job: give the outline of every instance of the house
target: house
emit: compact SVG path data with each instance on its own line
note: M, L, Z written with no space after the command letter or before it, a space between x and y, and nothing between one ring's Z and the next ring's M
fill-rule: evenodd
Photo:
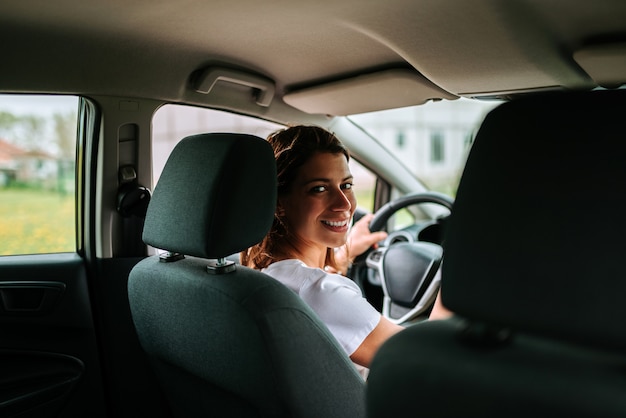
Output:
M22 158L26 151L0 138L0 186L6 186L11 182L17 180L18 162Z
M0 138L0 187L4 187L14 184L31 185L35 186L52 187L56 186L57 177L59 168L57 159L50 155L44 152L35 150L29 151Z

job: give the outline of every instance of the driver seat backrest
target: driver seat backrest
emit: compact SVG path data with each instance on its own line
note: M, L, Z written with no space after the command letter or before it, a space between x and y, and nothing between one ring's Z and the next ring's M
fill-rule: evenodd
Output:
M240 134L204 134L185 138L174 149L167 162L147 210L143 239L149 245L167 251L162 258L157 255L144 259L133 268L129 277L128 290L132 315L142 347L146 351L175 416L180 417L220 416L237 417L364 417L364 383L346 354L316 315L296 294L274 279L260 272L225 260L226 256L245 249L261 240L272 224L276 200L276 171L273 153L268 143L261 138Z
M383 345L371 364L367 390L368 417L388 417L410 409L423 416L626 416L626 390L626 262L626 140L623 127L626 110L626 90L551 94L514 100L493 110L482 124L468 158L445 237L442 282L442 303L457 314L450 320L424 322L399 333Z

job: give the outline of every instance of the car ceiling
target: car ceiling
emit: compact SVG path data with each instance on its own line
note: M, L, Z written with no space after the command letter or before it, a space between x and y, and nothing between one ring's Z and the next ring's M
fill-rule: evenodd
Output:
M79 0L5 0L0 3L0 30L3 40L0 90L94 94L157 99L201 104L208 103L206 96L189 87L199 72L207 68L228 68L270 79L276 90L274 100L284 107L283 99L302 112L344 114L423 103L427 99L482 96L504 96L527 91L560 88L592 88L600 84L618 85L626 67L626 2L620 0L573 1L569 0L319 0L313 1L283 0L180 0L87 1Z

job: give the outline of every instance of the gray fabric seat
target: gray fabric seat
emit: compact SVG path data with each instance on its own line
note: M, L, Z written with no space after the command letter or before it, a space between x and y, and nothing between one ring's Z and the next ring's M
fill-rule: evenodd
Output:
M371 365L367 391L367 405L369 417L386 417L409 411L405 416L626 416L626 302L626 262L626 145L623 122L626 111L626 91L573 92L521 99L502 105L488 115L478 133L461 180L444 243L445 258L442 280L442 302L457 314L452 320L426 322L405 330L385 343Z
M218 416L241 417L364 417L364 384L348 357L321 321L293 292L263 273L236 264L221 265L218 261L261 240L271 225L276 201L276 173L273 153L266 141L253 136L237 134L206 134L186 138L177 145L168 160L148 208L143 236L147 244L186 257L169 257L175 261L165 262L156 256L144 259L130 273L128 288L132 315L141 344L149 356L175 416L182 417Z

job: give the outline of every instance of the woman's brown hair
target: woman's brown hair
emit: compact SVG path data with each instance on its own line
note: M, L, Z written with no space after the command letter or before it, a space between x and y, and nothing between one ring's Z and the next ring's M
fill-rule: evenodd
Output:
M277 171L277 194L279 198L289 193L299 169L304 164L316 153L344 154L348 162L350 157L349 152L336 136L321 127L298 125L274 132L267 139L274 151ZM271 229L261 242L240 253L241 264L256 269L262 269L279 260L289 253L288 249L291 237L288 227L283 220L284 216L277 207ZM336 269L337 267L334 257L334 249L328 248L325 264Z

